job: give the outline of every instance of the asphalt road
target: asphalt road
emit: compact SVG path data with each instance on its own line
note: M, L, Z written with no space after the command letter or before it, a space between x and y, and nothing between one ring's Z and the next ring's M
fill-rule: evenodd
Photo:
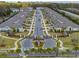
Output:
M41 16L39 11L37 10L36 9L35 18L34 16L35 22L35 26L34 33L32 37L33 38L26 38L21 42L21 46L23 47L20 47L24 50L27 50L33 48L32 40L37 36L43 36L43 33L41 29L42 28L41 25Z
M37 37L35 36L39 36L43 38L44 38L44 47L42 48L52 48L56 46L56 41L53 39L49 37L50 38L45 38L43 37L43 33L41 23L42 16L40 11L42 10L36 10L36 12L35 19L36 19L35 23L35 27L34 36ZM44 19L43 18L43 20L44 20Z
M21 43L21 48L23 51L28 50L34 47L32 43L32 39L29 38L25 38Z
M39 57L55 57L56 55L56 53L54 52L50 52L52 53L40 53L32 54L28 54L29 57L36 57L34 56Z
M36 10L35 19L35 28L33 36L35 37L38 36L42 37L43 35L43 33L41 23L41 19L42 17L40 13L40 10Z
M26 17L28 12L21 11L20 13L19 11L19 13L8 20L0 24L0 28L3 27L8 27L6 26L12 27L13 26L18 27L22 27L23 21L24 21ZM27 9L26 8L26 10L27 10Z
M32 43L32 41L36 36L40 36L40 37L44 38L44 45L43 48L52 48L56 46L56 41L53 39L52 38L45 38L45 37L43 37L42 25L41 24L42 15L41 15L40 10L38 10L36 9L35 18L34 19L35 19L35 29L34 29L34 34L33 35L32 38L25 38L23 41L21 41L21 50L23 54L25 55L23 51L25 51L25 50L29 50L29 49L34 48L33 44ZM53 56L52 54L40 54L38 53L38 54L32 54L32 53L28 54L28 56ZM40 41L38 40L38 41ZM27 55L27 54L26 54ZM55 55L55 54L54 55Z
M52 19L54 26L54 27L59 28L64 27L68 27L79 28L79 26L71 21L65 17L64 17L55 11L54 10L46 9L45 8L46 12L47 10Z
M32 40L37 36L39 36L43 38L44 38L44 43L45 43L43 48L52 48L56 46L56 41L55 40L51 38L47 38L43 37L43 34L41 22L42 16L40 12L40 10L36 10L35 16L34 20L35 18L35 26L34 33L32 37L33 38L27 38L22 41L22 45L21 43L23 49L26 50L24 49L28 50L27 49L33 48ZM30 48L29 48L29 47L30 47Z

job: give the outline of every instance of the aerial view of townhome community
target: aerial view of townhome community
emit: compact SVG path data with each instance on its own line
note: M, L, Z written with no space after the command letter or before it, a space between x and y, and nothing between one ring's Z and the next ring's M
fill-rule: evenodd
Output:
M61 57L66 58L64 57L78 58L79 56L79 3L77 2L20 2L22 1L12 2L0 1L0 58L43 58L41 57L50 58Z

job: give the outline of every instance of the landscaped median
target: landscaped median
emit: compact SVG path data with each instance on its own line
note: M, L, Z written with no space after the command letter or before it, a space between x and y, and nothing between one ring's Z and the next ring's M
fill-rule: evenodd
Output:
M42 38L39 37L41 36L36 36L38 37L34 38L32 42L35 48L40 49L38 48L43 48L44 43L44 39Z

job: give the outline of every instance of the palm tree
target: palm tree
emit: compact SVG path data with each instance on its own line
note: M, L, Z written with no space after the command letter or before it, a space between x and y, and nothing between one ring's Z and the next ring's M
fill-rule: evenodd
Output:
M78 35L74 35L74 34L70 37L72 37L71 41L72 39L73 49L74 51L75 49L75 57L77 57L77 50L79 50L78 43L79 42L78 39Z
M67 56L70 57L72 52L71 50L67 49L66 50Z
M15 49L17 50L14 52L19 53L21 52L21 49Z
M50 29L50 32L53 32L53 29Z
M34 51L37 49L33 48L29 50L32 52L36 52Z
M73 48L75 51L75 57L77 57L77 52L79 49L79 47L75 47Z
M57 38L57 34L56 37L56 56L58 56L59 48L59 39Z
M29 50L27 50L23 52L27 53L25 54L29 54Z
M73 49L74 51L75 49L75 57L77 57L77 50L79 50L79 47L77 47L78 45L78 39L72 39Z
M53 52L54 50L57 58L58 56L58 47L54 47L53 50Z
M52 48L47 48L47 52L50 53L52 52Z

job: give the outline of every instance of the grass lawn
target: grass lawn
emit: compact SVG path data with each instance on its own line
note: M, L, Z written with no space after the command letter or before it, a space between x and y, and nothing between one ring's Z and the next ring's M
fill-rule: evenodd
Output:
M59 38L63 43L64 45L62 46L72 49L73 47L71 39L71 37L59 37Z
M77 39L78 43L78 48L79 46L79 32L75 32L71 34L70 37L73 38Z
M21 56L19 56L19 54L12 52L14 53L4 52L0 52L0 58L21 58Z
M0 35L4 37L10 38L16 40L20 38L17 36L7 36L9 35L5 32L0 32Z
M14 46L14 42L17 40L13 40L9 38L5 38L1 36L0 37L0 49L2 49L6 48L4 49L9 48L13 48Z
M68 36L64 37L58 37L58 39L60 39L63 43L64 45L62 46L69 48L69 49L73 49L72 38L74 38L78 39L78 44L77 44L79 48L79 32L74 32L72 33ZM55 34L60 35L61 35L61 33L49 32L49 33L55 37L57 35Z
M7 52L0 52L0 58L9 58L7 56Z

